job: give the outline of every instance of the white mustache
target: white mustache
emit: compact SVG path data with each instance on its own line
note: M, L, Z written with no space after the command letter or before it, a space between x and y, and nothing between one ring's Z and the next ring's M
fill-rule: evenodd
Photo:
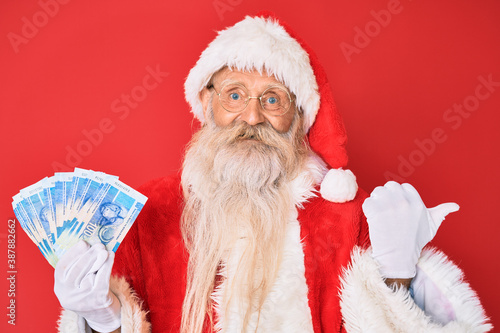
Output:
M249 125L246 123L239 123L230 128L226 128L220 129L221 134L227 135L230 143L234 143L239 141L248 140L254 140L267 146L272 147L279 147L284 138L287 134L286 133L282 134L276 131L269 123L254 125Z

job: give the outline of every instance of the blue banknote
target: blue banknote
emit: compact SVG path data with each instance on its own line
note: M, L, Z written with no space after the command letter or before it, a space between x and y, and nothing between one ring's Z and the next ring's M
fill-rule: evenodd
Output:
M55 241L55 221L52 216L50 210L50 205L45 195L44 187L46 186L48 178L45 178L40 181L28 187L21 190L20 192L22 200L20 202L26 212L28 217L34 226L38 229L42 229L49 242L53 244Z
M56 237L56 229L57 225L55 205L55 175L44 179L43 187L43 191L41 195L43 199L46 203L41 214L44 218L50 222L51 230L53 237Z
M123 183L116 179L108 179L109 183L105 183L104 186L99 187L80 209L78 216L76 220L66 221L54 247L56 253L59 258L81 238L90 244L101 243L105 245L108 250L116 251L122 240L118 241L118 237L122 237L128 231L135 220L138 214L137 210L143 207L147 199L145 196Z
M69 212L68 196L71 191L72 183L72 172L59 172L54 174L55 180L55 199L54 201L56 212L57 227L61 227Z
M45 178L38 182L21 190L19 194L13 197L13 208L21 226L53 267L65 253L81 239L92 245L98 243L104 244L109 251L116 251L146 202L146 197L121 181L115 176L90 170L75 168L75 172L64 172L56 173L53 177Z
M74 186L80 189L78 190L74 200L74 205L72 210L74 214L81 215L85 207L88 207L88 205L95 196L98 193L110 182L114 180L118 180L117 176L108 175L101 172L96 172L91 170L87 170L75 168L75 175L73 178L73 184L78 184Z
M22 199L20 194L17 194L13 199L12 206L19 223L30 239L36 244L40 251L48 261L54 267L57 262L57 258L53 250L51 242L47 239L45 234L41 230L40 228L37 228L36 224L31 220L29 215L25 209L25 205L21 204Z

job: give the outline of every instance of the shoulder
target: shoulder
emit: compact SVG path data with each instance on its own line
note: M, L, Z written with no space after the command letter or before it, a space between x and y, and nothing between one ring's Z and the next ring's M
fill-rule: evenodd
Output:
M163 201L167 199L171 199L177 197L181 195L180 175L176 174L165 177L158 178L150 180L139 187L137 190L148 197L148 201L157 203L159 201Z
M301 210L301 213L305 216L312 215L312 216L321 214L334 215L341 215L345 217L356 217L363 213L361 207L364 201L368 196L367 192L360 188L359 188L356 195L354 199L343 203L339 203L331 202L325 199L318 195L318 196L311 198L308 202L304 204L304 209Z
M145 206L145 209L170 209L176 206L182 205L182 191L180 183L180 175L172 175L166 177L156 178L145 183L138 188L138 191L145 195L148 199Z
M171 227L178 228L181 213L183 204L182 191L180 184L180 175L170 176L154 179L147 182L138 188L138 191L145 195L148 199L143 209L138 218L139 229L157 229L163 229Z
M362 204L368 195L364 190L358 189L356 196L353 200L343 203L336 203L328 201L319 196L310 199L304 206L304 208L299 210L299 218L302 228L309 234L324 238L336 238L338 237L347 238L357 242L359 236L364 228L365 221L362 209Z

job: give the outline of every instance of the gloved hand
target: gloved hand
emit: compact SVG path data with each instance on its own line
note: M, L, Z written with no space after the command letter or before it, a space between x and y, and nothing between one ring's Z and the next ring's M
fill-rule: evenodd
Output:
M91 247L85 242L81 240L64 255L58 262L56 266L54 275L55 279L54 291L59 300L62 307L75 312L86 319L89 326L93 329L100 332L111 332L121 326L120 316L121 306L119 301L115 295L111 292L109 287L111 271L114 260L114 253L106 250L103 244L96 244Z
M413 278L416 273L416 265L423 247L432 240L446 215L459 209L457 203L444 203L433 208L427 209L415 188L409 184L399 184L390 180L382 187L375 188L370 197L365 200L362 207L369 226L369 234L372 247L372 256L380 265L380 273L386 278L398 278L402 279Z

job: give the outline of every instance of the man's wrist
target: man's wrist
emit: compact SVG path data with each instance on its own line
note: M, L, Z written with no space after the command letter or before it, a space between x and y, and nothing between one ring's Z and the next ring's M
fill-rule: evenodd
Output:
M121 327L120 327L115 330L109 333L121 333ZM102 333L97 331L96 331L92 329L92 333Z
M92 311L88 313L80 313L85 319L88 325L93 331L100 332L114 332L117 328L121 327L121 304L118 298L111 291L109 294L112 300L110 305L105 308L100 309Z
M408 289L409 289L411 284L412 278L385 278L384 281L386 285L390 288L394 290L403 288L407 290Z

